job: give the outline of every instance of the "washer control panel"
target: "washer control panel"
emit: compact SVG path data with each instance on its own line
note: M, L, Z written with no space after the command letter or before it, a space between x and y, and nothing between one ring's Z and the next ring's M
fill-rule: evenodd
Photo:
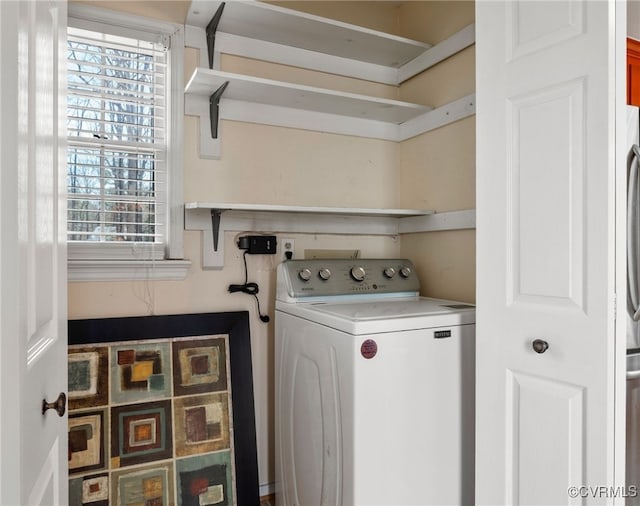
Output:
M289 297L325 296L358 294L419 292L420 286L412 261L405 259L315 259L311 260L291 260L283 262L279 267L278 280L281 289L285 289Z

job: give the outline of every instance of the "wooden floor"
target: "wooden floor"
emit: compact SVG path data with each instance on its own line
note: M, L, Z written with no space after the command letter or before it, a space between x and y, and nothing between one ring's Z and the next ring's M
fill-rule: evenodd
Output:
M275 494L271 494L266 496L262 496L260 499L260 506L275 506Z

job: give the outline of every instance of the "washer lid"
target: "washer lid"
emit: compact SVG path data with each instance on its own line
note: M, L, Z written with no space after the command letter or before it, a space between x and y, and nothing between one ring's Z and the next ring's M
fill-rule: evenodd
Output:
M373 301L349 303L326 303L312 304L314 310L322 313L352 321L386 320L400 318L425 317L440 315L446 315L458 313L462 311L475 311L475 306L468 304L443 300L422 298L417 297L410 299L404 299Z
M344 297L339 301L292 303L276 300L276 321L279 317L279 313L287 313L322 326L329 327L355 336L362 335L466 325L475 323L475 306L448 300L413 297L404 298L351 301Z

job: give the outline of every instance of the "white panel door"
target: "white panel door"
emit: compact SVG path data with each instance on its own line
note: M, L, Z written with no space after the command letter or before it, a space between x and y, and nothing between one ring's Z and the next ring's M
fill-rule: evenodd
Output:
M625 68L617 63L616 46L626 35L619 29L615 1L518 1L503 2L481 1L476 2L477 72L477 394L476 504L544 505L613 503L612 496L622 495L614 470L616 436L624 438L624 432L614 434L616 402L616 337L615 327L616 259L616 234L616 153L615 142L616 114L621 106L615 95Z
M65 55L66 5L63 1L24 0L0 2L0 109L2 120L0 128L0 243L0 291L0 504L16 505L67 504L67 416L52 409L43 414L43 400L54 401L66 390L66 274L64 181L65 177L63 144L64 130L64 98L65 68L58 58Z

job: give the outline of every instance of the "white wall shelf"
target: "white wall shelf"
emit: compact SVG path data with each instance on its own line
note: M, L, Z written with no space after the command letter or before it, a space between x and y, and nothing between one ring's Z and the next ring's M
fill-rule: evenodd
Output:
M393 100L308 86L208 69L196 68L185 90L187 94L202 95L209 97L226 84L222 94L224 100L243 101L283 108L300 109L304 111L361 118L366 121L399 124L430 111L431 107Z
M472 23L450 37L433 46L418 41L290 9L251 0L226 2L205 0L193 0L187 16L187 25L198 30L190 30L191 45L203 49L207 48L206 31L209 26L209 47L214 47L214 52L231 54L388 84L397 85L467 47L475 43L475 27ZM202 66L211 68L203 55Z
M430 210L345 208L221 203L194 202L185 204L185 230L202 230L202 268L207 269L220 269L224 267L224 231L253 231L259 233L302 233L366 235L396 235L404 233L471 228L475 228L475 211L469 210L435 214Z
M188 114L199 114L202 120L200 126L200 145L207 144L207 138L217 139L218 135L218 121L223 119L381 139L399 142L460 119L475 113L475 95L470 95L436 109L423 105L325 89L201 68L197 68L186 86L187 99L184 110Z

